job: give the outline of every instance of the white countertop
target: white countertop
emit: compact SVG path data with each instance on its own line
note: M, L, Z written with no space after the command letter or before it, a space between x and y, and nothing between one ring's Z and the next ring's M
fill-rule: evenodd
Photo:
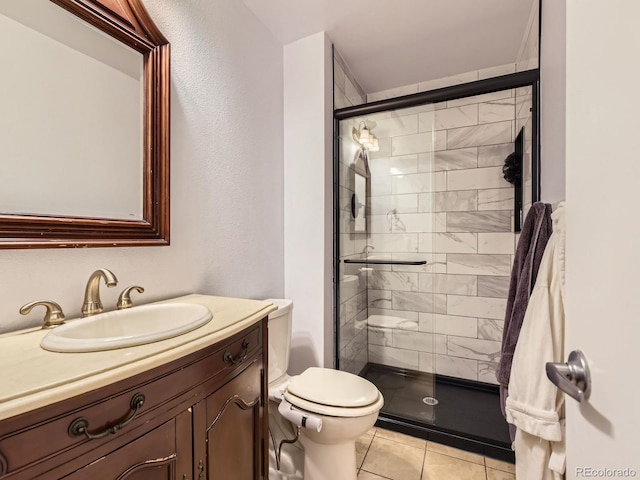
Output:
M155 303L179 302L200 304L210 308L214 319L200 328L169 339L137 346L97 352L71 353L58 353L45 350L40 347L40 340L50 330L32 329L0 335L0 420L7 418L66 399L88 391L108 385L180 358L229 337L255 323L276 309L271 302L200 295L188 295Z

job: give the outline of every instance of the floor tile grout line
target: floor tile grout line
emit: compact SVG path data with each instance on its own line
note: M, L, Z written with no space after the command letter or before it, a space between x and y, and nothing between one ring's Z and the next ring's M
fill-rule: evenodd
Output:
M392 479L373 472L367 471L369 470L360 469L360 471L364 471L373 475L375 475L383 479L388 480L394 480Z
M481 455L483 462L482 464L478 464L478 463L463 459L463 458L452 455L449 454L428 449L428 443L430 442L427 442L427 446L426 450L435 453L453 458L455 458L459 460L465 461L472 464L481 465L486 468L486 457ZM435 443L439 445L443 445L444 444L439 444L436 442L432 442L430 443ZM466 452L469 453L474 453L472 452ZM453 448L455 447L451 447L449 448Z
M363 458L362 464L363 466L367 456L373 443L373 440L377 437L383 440L389 441L413 448L419 449L419 448L400 441L390 439L383 436L378 436L378 431L382 429L376 428L376 430L372 436L372 439ZM425 457L427 450L427 442L425 439L425 444L423 450L422 460L422 464L420 472L420 480L422 479L422 475L424 467ZM393 480L376 473L365 470L363 471L370 473L380 476L380 477L389 480ZM363 469L362 467L358 470L358 474Z
M396 440L382 436L379 436L380 439L391 441L397 443L414 448L418 449L422 447L417 447L408 443L404 442L400 440ZM427 448L427 444L428 442L429 441L425 440L425 445L422 449L426 452ZM374 438L378 436L377 432L378 428L373 436ZM416 437L411 437L419 440L423 440Z
M446 453L435 451L428 448L429 443L440 445L438 442L431 442L426 439L423 449L423 455L422 466L420 471L421 479L423 475L426 463L426 453L430 452L442 455L476 465L482 466L484 470L485 480L489 480L489 474L488 470L490 469L513 475L513 473L499 468L489 467L487 464L487 457L482 455L476 454L482 458L482 464L478 463ZM365 460L369 454L375 438L379 438L383 440L392 442L413 448L420 449L420 448L398 439L392 439L379 434L380 431L385 431L385 429L376 428L372 435L361 465L358 469L358 473L364 471L388 480L392 480L379 474L367 470L363 468Z
M362 459L362 461L359 468L358 467L358 475L364 465L365 461L373 443L373 441L377 433L377 428L373 435L371 435L371 440ZM373 472L368 472L371 473Z
M371 442L370 442L364 455L363 458L360 468L361 469L364 464L364 463L373 443L374 437L375 439L375 433L372 437Z
M488 457L485 457L485 464L487 468L491 468L491 469L500 471L506 473L514 474L514 472L498 466L490 466L486 465L486 458ZM513 466L514 469L516 464L512 464L508 462L502 462ZM497 462L501 462L502 461L493 458L491 459Z

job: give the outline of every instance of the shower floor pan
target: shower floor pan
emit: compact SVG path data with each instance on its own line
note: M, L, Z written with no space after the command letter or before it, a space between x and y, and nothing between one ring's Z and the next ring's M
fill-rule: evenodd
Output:
M509 437L508 426L500 410L498 386L494 385L369 363L360 374L376 385L386 399L376 425L391 430L404 433L508 462L514 462L514 455Z

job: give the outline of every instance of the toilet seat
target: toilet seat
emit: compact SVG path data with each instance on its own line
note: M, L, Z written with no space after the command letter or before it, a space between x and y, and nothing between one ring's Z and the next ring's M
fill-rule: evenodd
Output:
M382 396L375 385L363 378L346 372L330 369L311 367L300 375L293 378L285 390L283 397L294 406L307 412L336 417L354 417L365 416L380 410L384 401Z
M334 417L363 417L379 411L384 403L384 399L380 393L376 402L366 407L335 407L314 403L300 398L285 391L284 398L296 408L312 414L324 415Z

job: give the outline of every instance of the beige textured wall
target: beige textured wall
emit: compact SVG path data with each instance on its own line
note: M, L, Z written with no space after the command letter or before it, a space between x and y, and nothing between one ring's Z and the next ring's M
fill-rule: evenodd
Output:
M191 292L252 298L282 297L284 291L283 252L283 54L281 45L242 3L232 0L187 0L175 2L144 0L149 12L172 45L171 166L171 247L40 250L0 250L0 330L11 330L40 323L42 313L36 310L28 317L21 317L17 311L23 303L42 298L57 300L70 318L79 314L85 282L92 271L99 267L109 268L119 277L120 285L114 289L102 289L103 302L107 308L114 308L120 288L135 284L145 286L146 292L138 298L140 303Z

